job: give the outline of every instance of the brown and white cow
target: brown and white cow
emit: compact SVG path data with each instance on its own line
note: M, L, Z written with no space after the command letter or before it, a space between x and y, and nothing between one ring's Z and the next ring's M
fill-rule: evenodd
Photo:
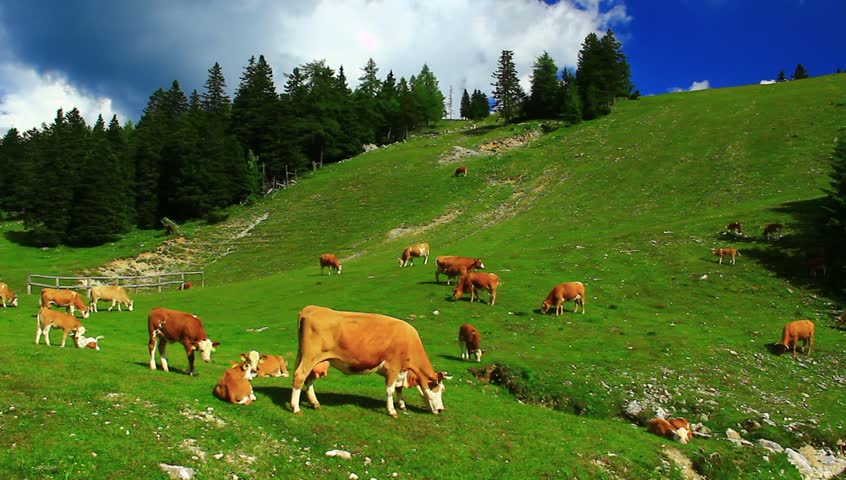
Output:
M467 176L468 171L468 167L466 166L460 166L455 169L454 176L456 177L463 176Z
M786 351L793 350L792 357L796 358L797 343L801 340L803 343L803 351L807 348L807 355L810 355L814 342L815 326L813 322L809 320L800 320L787 323L783 328L782 339L778 344Z
M461 276L453 292L455 300L460 299L464 293L469 291L470 295L470 302L477 298L481 301L477 294L477 289L488 290L490 294L489 306L495 305L497 287L500 285L500 280L497 274L481 272L469 272Z
M424 264L427 264L430 253L429 243L418 243L405 248L400 258L398 258L400 267L414 266L413 261L414 257L424 257Z
M35 344L39 344L41 336L43 333L47 346L51 345L50 341L49 334L51 328L58 328L63 330L62 342L60 346L64 348L68 336L72 334L75 336L77 331L83 327L79 320L74 316L64 312L53 310L47 307L41 307L37 315L37 328L35 340Z
M232 367L226 370L223 376L216 385L213 390L214 395L223 400L234 404L249 405L252 401L256 400L251 383L251 381L256 375L257 370L259 366L260 358L258 351L252 351L240 354L240 363L233 363Z
M0 282L0 300L2 303L2 307L5 308L7 307L7 301L13 307L18 307L18 299L17 297L8 286L7 284Z
M461 277L464 273L473 271L477 269L486 269L480 258L474 258L459 256L438 256L436 259L436 282L439 282L439 275L444 273L447 277L447 285L449 285L451 278Z
M288 377L287 363L281 355L275 355L261 354L256 374L257 377Z
M54 304L60 307L66 307L66 311L72 316L77 309L81 312L83 318L88 318L89 314L89 307L79 293L75 291L66 289L62 289L42 288L40 298L40 307L48 307Z
M656 435L685 444L692 438L693 434L688 421L682 417L668 419L654 418L648 421L646 427L647 431Z
M734 248L718 248L712 250L713 255L720 258L719 262L721 265L723 261L723 257L728 256L731 258L730 263L735 265L736 256L741 256L738 250Z
M90 302L90 309L98 313L98 308L97 303L100 301L111 301L111 305L108 309L110 312L116 304L120 313L121 305L126 306L128 311L132 311L134 307L134 301L130 300L124 288L120 286L94 286L89 289L88 294Z
M444 409L442 398L444 376L434 370L416 329L404 321L381 314L339 311L318 306L310 305L301 310L298 317L298 333L299 343L296 367L294 371L291 404L292 411L296 414L302 413L299 406L301 391L305 387L308 400L314 409L320 406L314 391L314 380L311 375L315 366L321 362L328 361L332 366L346 374L377 373L384 376L388 414L397 418L393 397L398 385L403 385L409 372L413 372L423 385L421 389L430 410L436 414Z
M783 225L779 223L770 223L765 226L762 232L762 236L763 236L765 240L771 240L773 236L776 236L776 239L783 237L782 233Z
M480 346L480 336L477 330L469 323L465 323L460 326L458 337L458 340L462 359L469 360L471 355L475 356L477 362L480 362L483 352Z
M733 234L737 236L743 236L742 224L739 222L730 222L730 223L725 226L727 227L725 227L728 232Z
M220 343L211 341L208 337L204 329L200 318L190 313L159 307L152 309L148 317L148 327L149 337L148 348L150 356L150 366L151 370L156 370L155 357L155 352L158 347L162 370L169 372L168 365L165 354L168 342L178 342L184 346L187 356L189 368L189 374L193 376L196 372L194 366L194 354L195 350L199 351L203 360L208 363L211 358L211 354Z
M75 344L77 348L83 349L87 348L92 349L99 351L100 350L99 343L100 338L101 339L105 337L102 335L95 337L91 337L85 336L86 330L85 326L80 326L77 330L74 338Z
M584 315L585 309L586 297L584 284L581 282L566 282L557 285L552 288L546 298L542 303L541 312L545 314L555 305L555 315L561 315L564 310L564 302L573 300L575 304L574 313L578 312L580 304Z
M342 270L342 266L337 258L334 254L323 254L319 257L321 269L321 275L324 268L327 267L330 276L334 270L337 274L341 274Z

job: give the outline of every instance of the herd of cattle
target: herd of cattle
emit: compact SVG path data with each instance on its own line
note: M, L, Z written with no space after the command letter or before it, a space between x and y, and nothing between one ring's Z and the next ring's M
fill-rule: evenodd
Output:
M308 402L314 409L320 406L314 391L314 381L326 376L329 364L346 374L378 373L385 378L386 405L390 416L398 417L394 402L395 395L399 409L406 409L402 394L404 388L415 387L431 411L436 414L444 409L443 398L445 373L434 370L416 329L405 321L380 314L342 311L311 305L300 310L297 321L298 347L290 404L293 413L300 413L300 395L305 388ZM99 340L104 337L87 337L85 328L74 313L78 311L85 320L91 311L98 312L98 302L110 302L109 311L116 307L133 311L134 303L121 286L94 286L88 289L88 302L74 290L43 288L40 295L35 344L43 335L48 346L51 327L63 330L61 348L71 335L77 348L99 349ZM198 315L156 306L148 315L150 369L156 370L155 354L158 350L162 370L169 371L166 353L167 343L181 343L186 351L189 375L195 375L195 351L208 363L218 342L210 340ZM288 377L289 373L284 357L250 351L241 354L214 387L213 394L227 402L248 405L256 399L250 381L257 376ZM496 274L477 272L485 267L481 259L457 256L438 256L436 260L435 280L440 284L440 276L445 274L447 286L456 278L453 296L456 300L469 293L471 303L478 297L478 290L486 290L490 293L489 305L494 306L500 279ZM554 286L541 304L540 311L547 314L554 306L556 315L562 315L565 301L574 301L575 312L585 313L586 293L582 282L566 282ZM809 356L813 347L814 325L810 320L799 320L784 325L781 342L775 344L785 351L792 351L795 358L800 340ZM687 420L655 418L647 423L647 431L684 443L693 436ZM458 337L462 359L480 362L483 352L479 333L471 324L460 325ZM414 266L414 258L422 258L427 265L431 250L426 242L407 247L398 259L400 267ZM342 272L341 263L334 254L324 254L319 257L321 272L328 267L329 275ZM0 283L0 300L3 306L18 307L18 299L5 283ZM732 265L739 254L735 248L720 248L713 251L722 261L724 256L730 256ZM764 229L763 235L767 240L781 234L781 224L771 224ZM742 224L733 222L725 227L731 234L743 236ZM845 312L837 320L837 328L846 322ZM63 307L67 311L53 310L51 306Z

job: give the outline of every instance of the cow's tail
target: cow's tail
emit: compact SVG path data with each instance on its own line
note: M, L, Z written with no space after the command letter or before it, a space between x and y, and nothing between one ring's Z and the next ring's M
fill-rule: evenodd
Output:
M298 346L296 360L294 365L294 369L298 368L302 359L302 354L303 338L304 334L303 327L304 316L303 316L301 311L298 315L297 326L298 342Z

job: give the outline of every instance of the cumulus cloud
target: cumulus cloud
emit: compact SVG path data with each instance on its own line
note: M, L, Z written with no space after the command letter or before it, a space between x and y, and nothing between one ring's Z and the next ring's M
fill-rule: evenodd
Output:
M695 91L709 89L710 85L709 80L704 80L702 81L694 81L691 86L686 89L682 88L674 88L669 91L673 93L689 91Z

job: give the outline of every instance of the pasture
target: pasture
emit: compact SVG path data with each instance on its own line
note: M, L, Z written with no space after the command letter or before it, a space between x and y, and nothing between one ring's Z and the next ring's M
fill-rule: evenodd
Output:
M836 75L786 83L664 95L620 102L608 117L574 126L451 122L416 137L325 168L251 206L234 209L226 225L185 225L188 266L205 270L207 288L132 293L135 311L93 313L84 323L90 336L103 335L100 351L59 348L33 345L37 294L25 295L25 273L70 274L156 247L165 238L156 232L137 232L118 243L92 249L35 249L21 245L22 226L6 222L0 229L0 278L20 296L20 307L0 311L5 339L0 354L1 477L15 478L166 478L158 463L189 466L199 478L398 478L686 478L682 458L710 478L802 478L785 453L772 453L756 444L761 437L797 450L806 445L833 450L846 438L846 332L832 327L844 299L805 269L806 252L814 250L831 151L846 117L846 76ZM433 416L413 390L405 395L410 409L395 420L385 412L384 381L378 376L345 376L335 369L314 384L322 407L296 416L288 410L292 378L253 379L257 401L247 407L227 404L211 395L215 383L242 351L282 354L292 370L297 347L296 312L309 304L395 316L416 326L435 369L449 372L443 415ZM157 305L199 314L211 339L221 342L208 365L197 359L198 377L188 377L184 349L175 343L167 348L171 373L148 369L146 315ZM434 256L478 256L502 281L495 303L451 299L453 287L435 283ZM707 427L711 433L683 445L649 434L625 413L632 400L646 406L641 423L659 407ZM785 322L810 318L818 327L812 356L775 355L767 345L779 340ZM542 315L539 307L552 286L567 280L585 283L587 313ZM485 353L480 364L462 360L456 340L459 326L467 321L479 329ZM399 269L397 259L407 245L429 242L430 263ZM343 265L342 275L320 275L319 254L335 253ZM784 239L767 242L759 235L764 224L784 223ZM735 265L712 256L713 248L738 248ZM497 151L491 147L539 131L526 145ZM731 221L742 221L747 237L725 235L724 226ZM738 446L726 439L726 429L737 430L752 446ZM456 159L449 156L455 146L487 153ZM351 452L350 460L323 455L334 448ZM467 176L454 176L458 165L467 165Z

